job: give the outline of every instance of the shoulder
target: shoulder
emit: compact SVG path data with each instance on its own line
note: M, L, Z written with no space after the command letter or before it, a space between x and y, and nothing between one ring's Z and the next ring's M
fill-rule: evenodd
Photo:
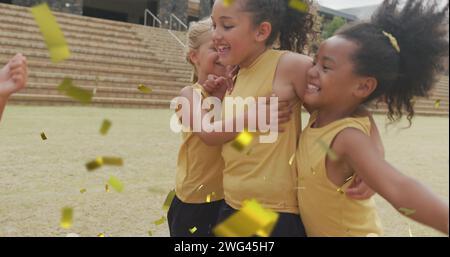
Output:
M338 152L343 153L347 152L347 153L357 149L371 143L370 137L365 133L363 128L359 126L350 126L345 128L337 134L334 140L334 146Z
M283 70L292 72L297 73L297 74L302 72L301 71L307 72L307 70L313 66L313 59L308 56L296 53L291 52L287 52L281 56L279 63L279 68Z

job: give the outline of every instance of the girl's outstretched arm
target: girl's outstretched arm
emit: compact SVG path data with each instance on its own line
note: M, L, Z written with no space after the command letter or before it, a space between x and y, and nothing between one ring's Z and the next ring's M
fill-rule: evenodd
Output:
M401 173L382 158L372 140L359 130L348 128L341 132L336 138L333 148L343 161L347 163L366 183L396 208L400 212L417 221L434 228L448 235L449 213L449 206L436 195L426 187L417 181Z
M28 76L27 63L26 58L21 54L16 54L0 71L0 121L2 116L4 109L9 97L14 93L25 87L27 80Z

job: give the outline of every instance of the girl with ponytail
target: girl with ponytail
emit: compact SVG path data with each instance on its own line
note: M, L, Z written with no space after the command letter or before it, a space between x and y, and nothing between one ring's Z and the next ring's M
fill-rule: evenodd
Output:
M414 107L411 100L415 97L426 96L439 76L442 58L448 54L447 27L443 24L448 14L448 5L441 11L435 1L428 1L428 5L419 0L408 0L402 10L398 10L399 0L385 0L370 21L350 25L337 32L335 36L323 42L315 59L315 63L308 73L308 84L304 99L305 103L315 110L306 129L302 132L296 157L298 166L299 188L305 188L298 193L300 211L308 236L363 236L381 234L381 228L373 200L357 201L345 197L342 193L357 176L361 177L369 186L394 206L397 210L410 218L448 234L449 206L417 181L399 172L380 155L370 139L371 125L368 118L355 113L362 104L376 100L383 101L388 105L388 117L393 121L399 120L405 112L410 122L414 115Z

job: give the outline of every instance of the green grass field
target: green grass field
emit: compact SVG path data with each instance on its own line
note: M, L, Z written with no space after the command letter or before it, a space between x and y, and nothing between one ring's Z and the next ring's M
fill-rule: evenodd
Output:
M0 126L0 236L65 236L69 233L76 233L82 236L96 236L100 233L110 236L148 236L148 231L152 231L153 236L168 236L167 222L157 227L153 222L165 215L161 207L166 195L174 186L177 155L180 136L171 132L169 126L170 110L147 110L68 107L38 107L8 106ZM417 117L412 128L404 130L401 126L392 126L385 129L385 119L381 116L376 116L385 144L387 157L397 168L421 181L448 201L449 191L449 119L436 117ZM442 236L442 234L404 218L382 199L377 197L378 209L384 225L386 236L410 236L410 230L413 236ZM89 174L83 165L97 156L121 156L125 161L125 166L121 168L106 167ZM74 226L67 231L59 227L61 209L66 206L74 207ZM117 176L125 184L125 192L117 193L113 189L105 193L105 184L111 175ZM99 134L100 126L105 117L114 123L107 137ZM41 141L40 132L45 132L49 140ZM79 192L83 187L88 191L83 194Z

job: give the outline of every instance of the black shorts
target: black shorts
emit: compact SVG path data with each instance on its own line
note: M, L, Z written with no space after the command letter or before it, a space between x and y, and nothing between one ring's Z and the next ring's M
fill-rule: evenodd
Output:
M277 223L272 232L271 237L307 237L300 215L296 214L286 213L279 213L279 218ZM224 201L220 209L218 221L217 223L219 224L238 211L230 206Z
M177 196L175 196L168 212L168 223L171 237L213 237L212 230L216 225L220 208L224 202L223 200L209 203L199 204L191 204L182 202ZM194 228L194 227L198 229L192 234L190 230Z

